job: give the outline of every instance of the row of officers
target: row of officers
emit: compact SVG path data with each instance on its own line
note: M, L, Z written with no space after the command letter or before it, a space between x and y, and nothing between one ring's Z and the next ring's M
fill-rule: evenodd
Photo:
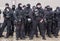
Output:
M33 6L32 9L30 4L24 5L22 7L22 3L19 3L17 8L15 10L15 5L12 6L12 9L10 8L8 3L6 3L5 6L5 8L3 12L4 21L1 28L0 29L0 37L4 37L3 34L5 28L7 28L7 31L5 39L6 38L10 37L8 36L13 36L14 30L16 27L16 39L17 41L20 37L20 39L25 39L27 35L31 41L32 38L33 40L34 35L38 38L39 38L38 34L39 31L40 34L39 35L41 35L42 39L46 40L46 35L51 38L52 38L52 34L55 38L58 38L59 34L58 36L59 30L58 25L58 21L60 14L60 7L57 7L56 10L53 11L51 7L49 5L47 6L43 9L41 5L41 3L37 3L36 6ZM1 10L0 12L1 14Z

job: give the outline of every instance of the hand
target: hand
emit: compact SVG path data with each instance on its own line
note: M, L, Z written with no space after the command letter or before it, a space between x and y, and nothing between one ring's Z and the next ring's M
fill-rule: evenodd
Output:
M41 19L40 23L44 22L43 21L43 19Z
M13 21L16 22L17 22L17 20Z
M31 21L30 17L29 19L28 17L28 21Z

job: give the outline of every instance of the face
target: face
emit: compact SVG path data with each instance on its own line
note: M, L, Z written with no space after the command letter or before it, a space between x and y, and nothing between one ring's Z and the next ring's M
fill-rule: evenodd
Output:
M43 7L41 5L37 5L38 9L39 8Z
M44 9L47 10L47 8Z
M12 6L12 8L15 8L15 6Z
M5 5L5 7L10 7L7 5Z
M35 9L35 6L33 6L33 9Z
M26 7L21 8L24 10Z
M22 7L22 5L19 6Z

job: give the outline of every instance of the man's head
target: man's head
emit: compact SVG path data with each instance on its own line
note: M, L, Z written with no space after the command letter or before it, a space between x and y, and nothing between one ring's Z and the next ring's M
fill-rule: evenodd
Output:
M42 8L41 3L37 3L36 6L37 8L41 8L41 6Z
M15 10L15 5L12 5L12 10Z
M60 7L56 7L56 10L59 11L60 11Z
M22 9L25 9L26 7L27 6L23 5Z
M44 7L46 8L50 8L50 6L48 5L46 6Z
M46 8L44 9L48 10L52 10L52 8L48 5L44 7Z
M32 5L28 4L26 6L27 8L31 8L29 7Z
M5 7L9 7L9 4L7 3L6 2Z
M60 12L60 7L56 7L56 11L58 9Z
M33 6L32 9L35 10L35 6Z
M19 2L18 7L22 7L22 3L20 3Z

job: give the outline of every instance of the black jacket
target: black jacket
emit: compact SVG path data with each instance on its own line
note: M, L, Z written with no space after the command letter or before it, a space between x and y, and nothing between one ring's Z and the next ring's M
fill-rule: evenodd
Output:
M23 10L18 8L15 10L15 12L14 16L16 21L20 21L19 20L23 21L23 17L24 19L23 14Z
M38 9L37 7L33 12L33 19L39 21L42 19L44 19L44 10L41 8Z
M11 21L13 14L13 12L10 7L6 8L5 8L3 12L4 19L10 19ZM9 11L6 10L9 9Z

